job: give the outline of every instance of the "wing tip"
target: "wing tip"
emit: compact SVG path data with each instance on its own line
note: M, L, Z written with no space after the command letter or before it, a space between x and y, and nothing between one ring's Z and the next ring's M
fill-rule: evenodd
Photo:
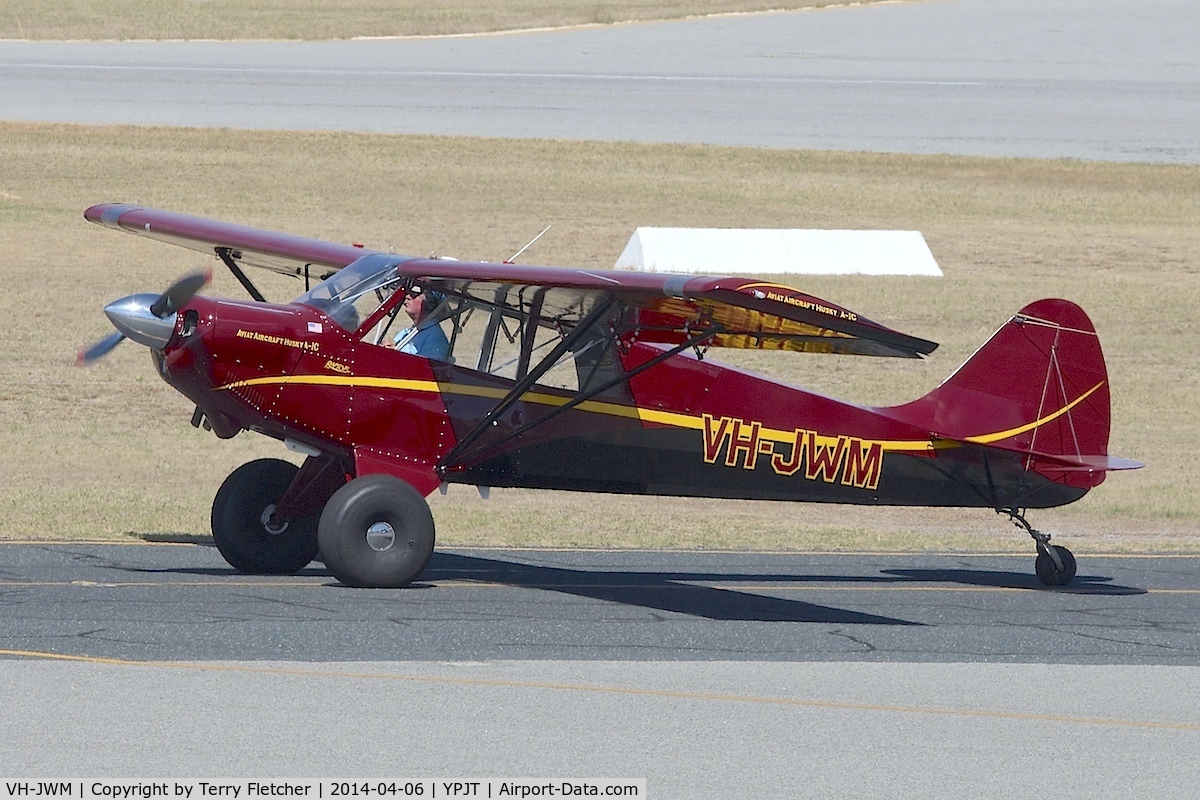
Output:
M84 218L88 221L115 229L119 229L119 219L124 213L142 208L138 205L119 203L95 204L84 211Z

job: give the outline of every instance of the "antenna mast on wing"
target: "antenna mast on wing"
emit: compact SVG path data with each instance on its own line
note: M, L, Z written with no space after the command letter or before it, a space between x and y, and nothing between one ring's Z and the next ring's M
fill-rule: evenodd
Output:
M553 225L547 225L544 229L524 246L521 248L508 259L503 262L505 264L511 264L515 263L515 259L521 255L548 231Z

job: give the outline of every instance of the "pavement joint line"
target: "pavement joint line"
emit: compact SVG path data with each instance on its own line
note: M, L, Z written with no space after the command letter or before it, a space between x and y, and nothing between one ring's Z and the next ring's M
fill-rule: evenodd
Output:
M193 662L148 661L63 654L50 652L0 649L0 656L38 660L62 661L107 666L134 667L301 677L342 678L496 688L525 689L631 696L724 703L737 703L802 708L1006 720L1024 722L1051 722L1091 726L1200 732L1200 725L1191 723L1057 715L975 709L908 706L703 692L693 692L606 685L419 675L249 666L245 665Z

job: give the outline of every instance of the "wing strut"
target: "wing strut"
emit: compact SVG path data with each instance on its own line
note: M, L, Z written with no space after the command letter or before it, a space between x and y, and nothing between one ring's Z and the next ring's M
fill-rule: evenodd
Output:
M266 302L265 298L245 274L237 263L231 248L223 246L215 247L216 253L229 269L234 276L248 292L256 302ZM306 278L307 276L307 264L306 266Z
M509 289L507 286L500 286L495 292L487 328L486 328L480 350L480 354L476 370L482 372L488 372L491 368L491 362L494 356L495 343L502 323L503 311L502 306Z
M718 326L706 330L667 350L627 372L577 395L563 405L555 407L547 413L511 431L502 437L478 447L465 455L472 456L500 446L532 429L601 394L614 386L627 381L685 350L698 346L706 340L720 333L722 329ZM444 477L448 469L463 465L466 458L458 455L461 446L455 446L437 465L438 474ZM490 423L486 419L463 439L475 440ZM556 363L548 356L539 367L549 362L549 367ZM512 393L504 399L509 400ZM511 401L505 407L511 406Z
M539 326L541 312L548 287L541 287L535 293L529 307L528 318L522 334L516 377L522 378L528 373L536 336Z
M518 381L504 398L438 462L438 469L440 473L448 466L460 463L460 456L475 441L509 408L550 369L558 362L561 358L593 325L607 314L616 302L616 296L608 292L576 326L541 362Z

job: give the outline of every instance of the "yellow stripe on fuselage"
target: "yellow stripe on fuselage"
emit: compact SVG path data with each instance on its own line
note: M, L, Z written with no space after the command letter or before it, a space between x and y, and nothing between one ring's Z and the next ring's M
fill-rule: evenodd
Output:
M425 392L502 399L508 392L501 388L429 381L363 376L317 375L300 375L257 378L234 382L217 388L218 391L258 385L296 385L349 386ZM577 406L580 410L687 429L703 430L704 424L702 417L686 414L592 400L587 400ZM566 405L571 399L543 392L529 391L522 396L521 401L556 407ZM795 432L761 428L760 438L790 443L794 441ZM910 449L926 449L930 443L923 440L916 443L887 442L884 449L905 449L899 445L911 445Z
M299 375L256 378L238 381L218 387L217 391L264 385L302 385L364 387L501 399L509 393L501 388L432 381L366 376L322 375ZM587 399L576 407L581 410L685 429L704 430L705 423L702 417L686 414ZM978 444L990 444L1039 427L1065 414L1100 388L1101 382L1061 409L1025 425L1003 431L966 437L962 441ZM958 447L958 441L933 439L907 440L863 440L864 445L879 445L884 451L899 452L925 451ZM522 395L521 401L556 407L565 406L572 399L542 392L529 391ZM761 427L758 435L762 439L795 444L796 432Z
M217 388L217 391L263 385L308 385L376 388L501 399L509 393L501 388L431 381L363 376L317 375L300 375L257 378L234 382ZM580 410L681 427L701 429L704 425L700 418L679 414L592 400L578 404ZM521 401L557 407L565 405L572 399L542 392L529 391L522 395Z

